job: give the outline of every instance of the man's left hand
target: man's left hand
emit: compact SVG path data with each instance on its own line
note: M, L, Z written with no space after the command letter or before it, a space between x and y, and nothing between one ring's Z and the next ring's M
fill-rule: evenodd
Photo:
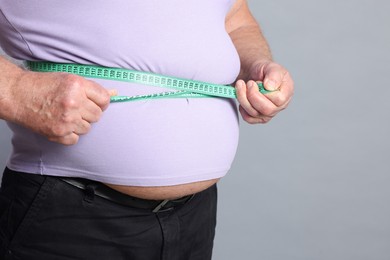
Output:
M242 80L238 80L235 85L237 93L237 99L240 105L239 110L244 120L250 124L265 123L269 122L276 114L287 107L293 95L294 85L293 81L288 71L280 65L274 62L264 62L253 66L250 75L251 80L247 82ZM265 89L273 92L265 94L261 94L258 88L257 82L263 82Z

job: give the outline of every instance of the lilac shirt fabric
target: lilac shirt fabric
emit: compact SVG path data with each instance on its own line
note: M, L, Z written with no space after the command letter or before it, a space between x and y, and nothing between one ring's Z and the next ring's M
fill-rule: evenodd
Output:
M234 0L172 0L168 1L154 0L93 0L64 0L0 0L0 44L5 52L16 59L76 63L125 68L221 84L231 84L237 77L240 65L238 55L224 27L225 17ZM77 145L65 146L50 142L45 138L19 126L9 123L13 136L13 151L7 166L14 170L47 175L81 177L114 184L145 186L161 186L188 183L222 177L227 173L234 158L238 141L238 118L235 100L216 98L189 99L180 98L117 103L111 104L99 122L93 124L90 133L81 137ZM147 94L168 91L162 88L114 81L93 79L106 88L116 88L120 95Z

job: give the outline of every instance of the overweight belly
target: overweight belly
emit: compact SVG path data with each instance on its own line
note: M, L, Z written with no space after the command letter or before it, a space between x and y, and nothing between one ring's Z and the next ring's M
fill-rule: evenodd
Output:
M199 98L189 99L179 98L175 99L148 100L125 103L112 103L104 113L100 121L94 124L88 134L81 136L78 144L71 146L65 146L50 142L44 138L30 133L26 130L14 128L14 153L11 160L12 168L23 171L57 176L78 177L100 181L119 191L138 197L153 199L163 199L183 196L201 191L211 186L227 173L234 159L238 141L238 117L235 101L219 98ZM107 85L102 82L107 88L117 88L121 95L145 94L164 90L156 88L146 87L131 88L128 84Z
M120 138L128 146L127 140L131 140L133 148L121 147L118 151L128 151L128 156L133 177L138 175L140 183L133 185L121 185L109 183L104 183L117 191L136 197L148 199L173 199L203 191L217 182L226 172L230 167L237 147L238 133L238 122L235 103L231 100L212 98L201 99L175 99L140 101L131 104L121 103L112 105L106 116L110 118L111 124L119 126L126 134ZM113 120L118 114L125 115L121 120L117 118ZM150 88L148 92L155 92L160 89ZM123 107L129 106L128 110Z

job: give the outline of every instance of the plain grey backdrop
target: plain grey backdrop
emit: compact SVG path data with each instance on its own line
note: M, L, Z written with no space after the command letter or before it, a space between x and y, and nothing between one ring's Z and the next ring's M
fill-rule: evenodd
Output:
M267 1L251 0L249 4L272 48L275 60L287 67L293 76L296 87L294 99L289 108L267 125L253 125L241 124L241 139L236 159L230 173L220 183L218 226L214 254L214 260L361 260L390 260L390 115L390 77L390 0L334 0L320 1L300 0L296 1L280 0ZM10 150L10 134L4 122L0 122L0 165L3 169Z

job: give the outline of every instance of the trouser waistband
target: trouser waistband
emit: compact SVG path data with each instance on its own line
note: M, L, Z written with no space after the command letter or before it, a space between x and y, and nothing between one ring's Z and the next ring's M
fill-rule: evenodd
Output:
M97 196L103 198L112 202L118 204L125 206L142 209L149 210L156 213L159 212L171 210L175 208L183 205L189 202L197 194L193 194L176 199L170 200L151 200L134 197L120 192L113 189L102 183L95 181L83 178L60 177L47 175L33 174L15 171L8 168L6 168L5 173L10 174L18 174L27 178L31 181L41 184L45 181L46 178L51 178L56 179L77 188L85 191L86 197L90 197Z
M88 195L88 193L93 194L100 197L125 206L129 206L135 208L146 209L150 210L155 213L163 211L171 210L188 202L196 195L194 194L182 197L177 199L171 200L153 200L143 199L124 194L113 189L99 182L93 181L87 179L79 178L72 178L60 177L61 180L73 186L86 191Z

